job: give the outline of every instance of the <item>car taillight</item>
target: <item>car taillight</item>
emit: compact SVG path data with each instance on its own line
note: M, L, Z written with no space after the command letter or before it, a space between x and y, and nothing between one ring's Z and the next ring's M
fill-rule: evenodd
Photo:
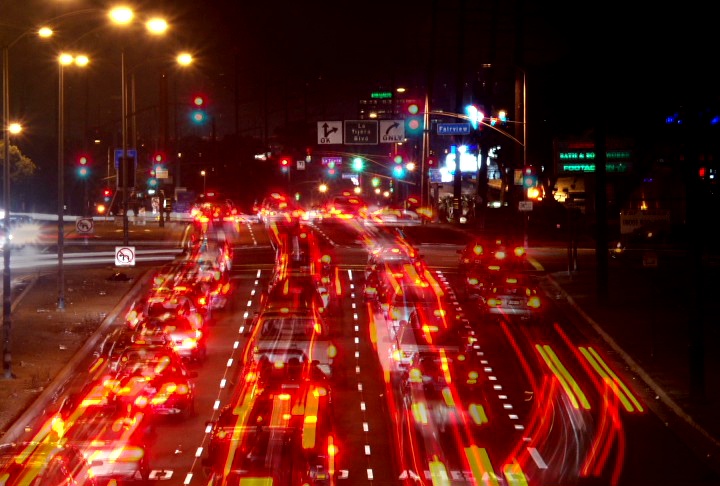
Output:
M505 259L506 255L505 251L497 251L495 254L495 258L499 260Z
M422 383L422 371L417 368L413 368L409 371L408 380L412 383Z
M490 307L497 307L502 305L502 300L497 298L491 298L487 299L487 305Z
M183 348L187 349L189 348L193 348L197 347L197 342L195 339L191 338L185 338L185 339L177 341L177 345L178 344Z
M145 454L144 449L140 447L127 445L113 451L110 455L110 460L118 462L138 462L142 459Z
M525 251L524 247L515 247L514 251L514 255L517 257L521 257L525 255Z
M531 296L528 300L527 304L528 306L529 307L537 309L541 306L541 302L539 297L537 296Z

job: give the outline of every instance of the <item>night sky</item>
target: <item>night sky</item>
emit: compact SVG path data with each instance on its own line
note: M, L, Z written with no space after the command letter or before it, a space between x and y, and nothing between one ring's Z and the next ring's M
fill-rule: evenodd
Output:
M207 96L216 115L218 137L239 130L242 134L257 135L266 123L273 126L317 116L321 119L353 119L358 100L374 90L406 85L420 92L431 83L438 104L448 111L454 108L459 77L469 93L482 81L482 65L492 63L500 73L520 65L527 74L528 145L549 147L552 137L587 134L595 126L598 112L606 114L610 134L631 134L663 121L663 115L685 104L717 104L716 62L718 45L711 13L698 1L647 10L614 0L602 3L476 0L391 0L290 2L282 0L163 0L128 2L139 12L162 12L171 22L172 32L161 41L150 41L140 32L125 35L107 27L102 14L67 15L77 10L105 8L114 2L83 0L0 0L0 40L10 43L23 28L43 23L45 19L61 16L62 34L50 50L25 37L11 49L11 113L22 117L28 128L21 147L47 174L53 170L56 129L58 73L52 56L64 44L90 52L93 66L85 73L65 72L67 137L113 126L119 118L119 73L120 45L125 45L128 64L136 75L137 110L157 104L159 72L168 72L171 99L183 104L199 91ZM191 71L177 72L168 66L173 53L188 48L198 61ZM503 90L497 87L492 103L499 108Z

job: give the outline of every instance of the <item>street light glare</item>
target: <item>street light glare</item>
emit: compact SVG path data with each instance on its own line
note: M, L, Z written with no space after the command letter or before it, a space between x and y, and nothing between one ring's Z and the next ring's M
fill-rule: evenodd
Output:
M48 38L52 36L54 32L51 28L47 27L43 27L39 29L37 33L39 37L44 38Z
M179 64L183 66L187 66L191 64L193 60L192 55L189 53L184 52L179 54L176 59L178 63Z
M134 12L128 7L124 6L120 6L114 8L110 10L109 15L111 21L116 24L123 25L127 25L132 21L134 17Z
M165 33L168 29L168 24L164 19L155 17L157 18L152 18L146 22L146 26L149 32L156 34L161 34Z
M64 66L70 65L74 62L74 58L73 55L66 53L61 53L58 57L59 63Z
M22 126L18 123L10 123L8 127L8 131L12 134L14 135L20 133L22 130Z
M85 55L77 55L75 58L75 64L81 67L87 66L89 62L89 58Z

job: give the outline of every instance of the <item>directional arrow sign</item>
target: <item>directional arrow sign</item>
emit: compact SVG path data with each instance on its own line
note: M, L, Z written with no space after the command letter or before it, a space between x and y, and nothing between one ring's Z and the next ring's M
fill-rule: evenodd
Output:
M403 120L379 120L379 127L380 143L400 143L404 141L405 135L405 124Z
M318 145L343 144L343 138L342 121L317 121L318 131Z

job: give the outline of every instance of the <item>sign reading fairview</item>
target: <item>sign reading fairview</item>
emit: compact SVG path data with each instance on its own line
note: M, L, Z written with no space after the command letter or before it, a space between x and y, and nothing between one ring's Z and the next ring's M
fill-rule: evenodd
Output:
M378 144L378 122L373 120L374 121L344 121L344 144L367 145L371 145Z

